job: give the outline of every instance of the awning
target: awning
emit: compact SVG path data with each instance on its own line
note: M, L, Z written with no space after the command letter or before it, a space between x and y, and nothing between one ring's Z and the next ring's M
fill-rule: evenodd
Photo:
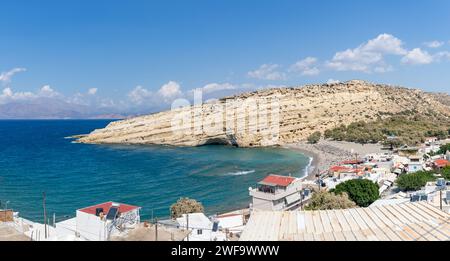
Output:
M298 201L301 200L301 197L299 192L298 192L296 193L295 193L286 197L286 201L288 205Z

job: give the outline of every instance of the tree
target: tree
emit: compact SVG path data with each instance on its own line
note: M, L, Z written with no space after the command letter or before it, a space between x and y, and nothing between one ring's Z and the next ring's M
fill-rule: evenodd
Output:
M307 210L321 210L340 209L344 209L356 207L355 202L351 201L346 193L342 193L341 195L337 195L333 193L325 191L320 191L313 194L310 203L304 208Z
M450 180L450 166L446 166L448 167L444 167L443 170L442 168L440 172L441 176L447 180Z
M183 214L198 213L202 213L204 212L204 208L202 204L193 199L185 198L180 198L176 203L172 204L170 208L171 216L173 218L178 218L182 216Z
M446 144L440 146L440 151L439 149L438 154L444 154L448 151L450 151L450 143Z
M426 185L426 183L430 181L434 181L437 177L434 177L433 173L425 171L419 171L417 172L408 174L404 174L399 176L396 182L399 189L403 191L415 191L421 189L422 187Z
M322 135L321 132L317 131L313 133L307 138L308 143L314 144L318 142L320 139Z
M354 179L338 184L334 191L337 194L347 193L350 199L355 202L358 206L363 207L367 207L379 198L379 186L375 183L369 180L365 179Z

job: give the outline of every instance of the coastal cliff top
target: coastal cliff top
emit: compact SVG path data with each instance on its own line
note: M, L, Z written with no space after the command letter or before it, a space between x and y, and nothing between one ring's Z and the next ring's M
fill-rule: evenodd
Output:
M369 137L364 137L364 140L373 141L381 140L386 134L382 126L386 124L384 120L392 117L395 121L392 132L404 133L411 127L409 123L414 121L416 134L412 140L420 139L428 131L439 133L447 129L450 116L449 96L425 92L421 90L383 84L372 83L361 80L353 80L345 82L318 84L312 84L295 87L264 89L223 98L214 102L171 110L110 123L106 128L97 130L77 140L84 143L155 144L185 146L196 146L210 144L225 144L246 147L281 145L302 141L314 133L318 132L324 134L340 127L340 131L335 133L339 139L342 132L344 136L355 136L341 127L360 122L374 122L373 127L380 131ZM360 123L357 128L361 129L359 136L367 136L368 130L362 128ZM224 112L229 102L235 102L230 111ZM180 119L180 114L189 117L188 121ZM271 126L258 126L262 123L270 122ZM182 125L173 126L181 120ZM242 103L253 100L258 102ZM241 126L235 125L243 122Z

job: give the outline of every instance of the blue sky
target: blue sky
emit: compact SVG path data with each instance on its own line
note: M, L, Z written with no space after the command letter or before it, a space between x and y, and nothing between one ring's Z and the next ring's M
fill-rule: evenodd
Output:
M101 1L51 1L47 0L37 1L2 1L0 56L0 103L31 100L37 97L47 97L94 108L103 107L125 112L157 110L168 106L173 99L190 95L194 88L204 88L206 97L214 97L246 90L278 86L292 86L336 80L364 79L370 81L415 87L430 91L448 92L450 88L450 0L423 1L358 1L354 0L302 1L235 0L121 1L117 0Z

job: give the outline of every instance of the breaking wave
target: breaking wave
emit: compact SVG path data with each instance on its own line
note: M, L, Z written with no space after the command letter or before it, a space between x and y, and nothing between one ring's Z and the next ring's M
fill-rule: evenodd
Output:
M248 170L250 171L245 171L231 172L226 174L226 176L240 176L250 174L255 172L255 170Z

